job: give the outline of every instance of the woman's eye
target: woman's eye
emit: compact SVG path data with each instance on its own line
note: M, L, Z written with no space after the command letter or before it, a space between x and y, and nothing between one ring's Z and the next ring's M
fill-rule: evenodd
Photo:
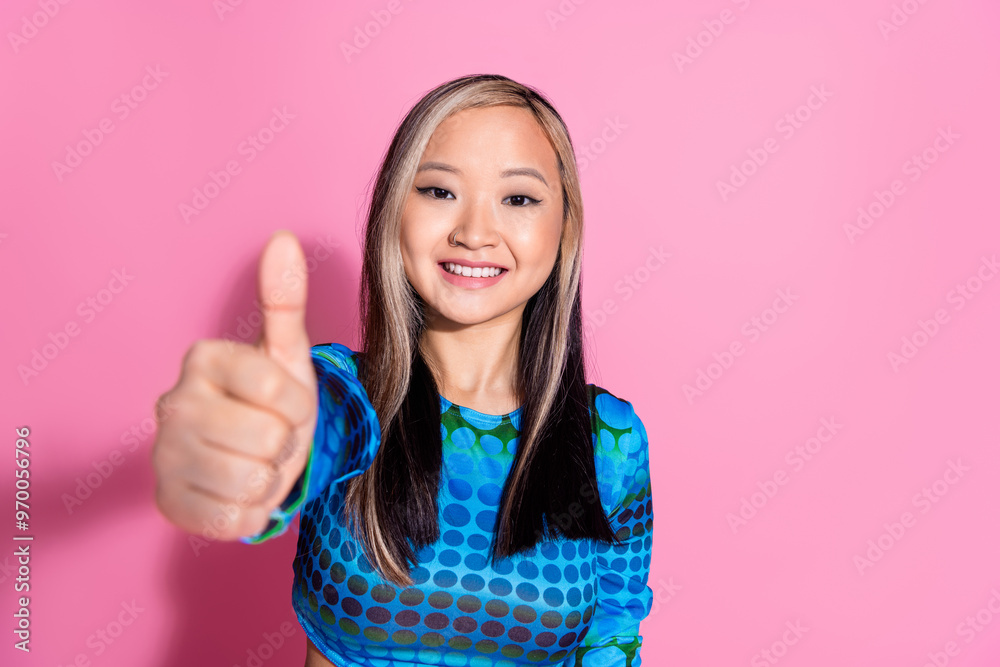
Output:
M431 186L432 187L418 188L416 190L422 194L428 194L431 198L438 199L445 199L448 197L438 196L440 193L444 193L450 195L451 193L445 189Z
M539 203L540 200L534 199L525 195L514 195L507 198L514 207L523 207Z
M432 186L421 188L416 188L419 193L426 195L434 199L442 199L454 198L454 195L446 189ZM508 202L514 207L525 207L539 203L541 201L525 195L513 195L504 199L503 202Z

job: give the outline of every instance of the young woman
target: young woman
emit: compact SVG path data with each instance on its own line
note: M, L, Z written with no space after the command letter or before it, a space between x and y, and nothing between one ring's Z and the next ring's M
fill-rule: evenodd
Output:
M640 665L639 625L653 602L648 580L652 542L652 508L647 433L630 403L585 380L580 287L584 216L574 153L565 123L540 92L499 75L476 75L450 81L429 92L406 116L393 138L376 180L367 222L361 286L361 351L333 343L310 347L304 325L305 277L290 270L302 253L290 234L276 233L261 257L260 298L274 294L256 347L198 340L186 356L180 381L157 405L172 404L170 417L162 422L153 455L158 477L157 503L168 519L185 529L256 543L283 532L295 514L301 512L292 601L308 639L307 665Z

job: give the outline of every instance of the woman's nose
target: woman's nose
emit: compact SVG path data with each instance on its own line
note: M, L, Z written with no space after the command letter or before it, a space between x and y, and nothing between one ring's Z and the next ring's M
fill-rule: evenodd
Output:
M461 213L451 237L458 243L472 249L489 245L495 245L498 239L497 228L497 213L492 205L488 202L472 202Z

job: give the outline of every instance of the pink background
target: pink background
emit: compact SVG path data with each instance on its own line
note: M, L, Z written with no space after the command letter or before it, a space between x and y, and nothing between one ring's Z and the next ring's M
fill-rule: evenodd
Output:
M245 666L264 639L290 620L295 631L264 665L302 665L306 643L289 604L295 531L261 547L217 542L198 551L155 510L150 455L153 401L175 382L183 353L196 338L232 336L253 312L258 253L274 229L293 229L309 256L325 258L319 240L335 249L310 275L309 331L313 341L355 344L361 225L368 184L399 120L428 89L463 74L500 73L542 89L564 115L578 149L586 208L584 296L595 382L633 402L650 436L657 527L650 584L658 599L642 628L646 665L999 665L1000 659L999 281L987 261L1000 255L997 209L999 9L995 2L724 0L702 3L400 1L270 3L248 0L220 15L212 3L69 2L48 19L38 0L5 0L0 16L0 125L3 131L0 254L7 313L3 327L3 506L12 507L14 427L31 428L31 656L12 650L14 547L0 549L4 664L91 665ZM232 159L240 171L188 224L179 210ZM253 160L238 147L268 124L275 107L295 116ZM58 175L52 166L103 123L113 128L74 169ZM70 322L80 327L36 377L18 374ZM70 513L63 501L90 472L111 465L111 475ZM123 270L134 277L97 312L78 308ZM134 600L134 621L109 645L95 639ZM375 18L392 19L348 59L342 49ZM891 203L866 229L850 232L861 206L878 213L878 198ZM118 100L136 87L134 110ZM724 197L719 182L739 184Z

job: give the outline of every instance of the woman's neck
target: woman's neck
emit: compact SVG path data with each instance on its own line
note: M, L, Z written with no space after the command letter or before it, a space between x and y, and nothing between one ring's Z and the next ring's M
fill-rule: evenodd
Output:
M520 312L514 317L504 317L477 325L463 326L450 323L442 327L429 317L420 344L425 358L437 384L438 392L450 402L488 414L506 414L520 407L520 398L516 393L517 359L520 334Z

